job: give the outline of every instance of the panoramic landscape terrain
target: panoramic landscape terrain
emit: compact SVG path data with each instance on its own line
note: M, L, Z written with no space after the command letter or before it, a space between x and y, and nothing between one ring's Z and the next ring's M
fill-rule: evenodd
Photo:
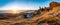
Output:
M0 0L0 25L60 25L60 0Z
M60 25L60 3L56 2L51 2L49 5L49 7L42 8L38 7L41 9L35 10L25 10L27 11L22 10L18 13L14 13L13 11L14 14L10 13L9 14L8 10L4 11L6 10L0 10L0 14L1 12L0 17L0 25ZM3 12L8 12L8 13L1 13ZM11 10L10 11L12 12Z

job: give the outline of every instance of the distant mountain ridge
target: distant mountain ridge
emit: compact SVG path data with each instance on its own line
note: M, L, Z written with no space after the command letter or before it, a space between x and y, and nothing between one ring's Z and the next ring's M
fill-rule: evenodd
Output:
M19 12L27 13L36 11L34 10L20 10ZM9 11L11 10L0 10L0 13L13 13Z

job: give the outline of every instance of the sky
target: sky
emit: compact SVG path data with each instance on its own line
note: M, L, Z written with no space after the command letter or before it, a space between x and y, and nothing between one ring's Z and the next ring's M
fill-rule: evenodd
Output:
M0 10L38 10L40 6L41 7L48 7L50 2L54 2L52 1L56 2L60 2L60 0L0 0Z

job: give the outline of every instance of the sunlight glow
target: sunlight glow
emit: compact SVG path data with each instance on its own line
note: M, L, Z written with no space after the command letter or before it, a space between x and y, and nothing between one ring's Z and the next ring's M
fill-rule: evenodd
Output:
M19 11L18 8L15 7L15 8L10 9L13 14L19 13L17 12Z
M13 14L20 13L17 11L20 11L16 8L12 8L14 9L11 9L11 11Z

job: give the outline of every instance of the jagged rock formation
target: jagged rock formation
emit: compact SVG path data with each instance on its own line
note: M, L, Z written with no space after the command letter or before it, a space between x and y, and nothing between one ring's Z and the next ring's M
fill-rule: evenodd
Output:
M0 25L56 25L56 24L59 25L60 25L60 3L55 2L51 2L49 7L46 7L38 10L33 13L32 12L33 17L28 19L26 19L24 18L24 14L21 15L13 19L5 20L0 20ZM53 24L53 23L54 23L54 24Z
M55 2L51 2L50 5L50 7L60 6L60 3Z

